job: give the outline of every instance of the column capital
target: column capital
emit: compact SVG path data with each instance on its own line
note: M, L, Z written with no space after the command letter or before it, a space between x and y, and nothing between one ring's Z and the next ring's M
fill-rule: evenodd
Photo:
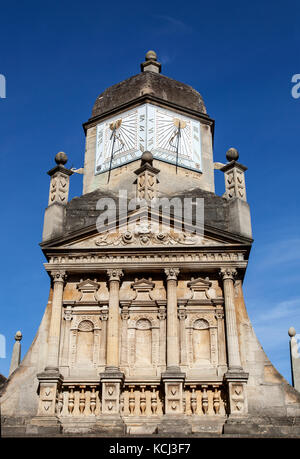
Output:
M237 270L235 268L229 267L222 267L219 272L220 276L222 277L223 281L227 279L231 279L233 281L237 274Z
M108 269L107 272L108 278L109 276L109 281L116 281L120 282L121 277L124 275L123 271L120 269Z
M167 280L177 280L177 277L180 271L179 268L165 268L164 271L167 277Z
M59 282L60 282L64 283L67 277L67 275L65 271L61 270L54 270L56 271L51 271L51 276L54 283Z

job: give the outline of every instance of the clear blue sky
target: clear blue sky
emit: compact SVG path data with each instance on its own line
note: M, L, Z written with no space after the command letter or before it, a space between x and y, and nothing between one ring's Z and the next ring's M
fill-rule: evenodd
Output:
M47 303L49 281L42 264L44 260L38 244L41 240L43 213L48 201L49 179L46 173L54 164L54 155L62 149L70 157L69 166L82 167L85 141L81 124L89 118L94 100L105 88L139 72L139 65L148 49L155 49L163 66L162 73L191 85L203 95L209 115L216 120L214 159L225 163L225 152L231 145L239 149L241 162L249 168L246 174L247 196L251 207L253 230L255 240L244 285L248 311L258 336L269 357L286 378L290 379L288 340L287 330L292 324L300 334L300 267L299 202L300 100L291 97L292 75L300 72L299 1L176 1L129 2L63 1L6 2L1 5L0 74L5 75L7 83L7 99L0 99L1 203L1 314L0 333L7 337L7 359L0 359L0 372L7 375L15 331L23 331L23 356L32 342ZM72 176L71 197L81 195L81 176ZM216 171L217 194L223 194L223 173Z

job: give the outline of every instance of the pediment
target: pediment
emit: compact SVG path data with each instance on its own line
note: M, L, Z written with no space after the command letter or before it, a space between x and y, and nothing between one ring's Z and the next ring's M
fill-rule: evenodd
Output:
M109 228L104 231L98 232L96 226L91 227L79 232L72 233L65 237L43 244L42 247L56 248L73 250L74 249L98 249L148 247L159 247L163 248L180 247L214 247L235 246L247 243L244 238L209 227L204 227L204 231L197 228L186 230L183 224L177 221L171 219L167 224L163 221L159 220L160 216L155 216L151 219L147 217L147 213L144 208L142 212L131 212L129 220L111 222Z
M95 232L91 235L78 237L58 247L69 249L94 249L99 248L103 249L110 248L153 247L170 247L179 246L184 247L215 246L234 245L234 243L222 240L222 237L213 237L205 235L194 234L184 231L179 231L163 225L160 226L159 230L152 228L151 223L147 222L143 222L138 224L120 226L112 230L101 233Z

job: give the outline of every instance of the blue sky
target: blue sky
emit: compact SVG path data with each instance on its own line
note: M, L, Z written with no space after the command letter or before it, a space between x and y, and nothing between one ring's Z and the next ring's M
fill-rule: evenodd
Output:
M254 242L244 286L248 312L261 342L271 360L285 377L290 381L290 372L287 330L292 324L300 334L300 265L299 202L300 100L291 97L292 76L300 71L299 54L300 42L299 25L300 3L295 1L191 1L113 2L87 1L29 2L12 2L1 5L0 54L0 74L6 75L7 99L0 99L1 205L1 252L2 256L0 333L6 336L6 358L0 358L0 371L7 376L15 332L21 328L23 335L23 355L30 345L40 322L47 301L49 281L42 265L44 259L38 244L41 240L43 213L48 201L49 179L46 173L54 164L54 155L62 149L69 155L69 167L82 167L85 142L82 125L90 116L94 100L105 88L139 72L139 65L148 49L155 49L162 64L162 73L191 85L203 95L210 116L216 120L214 161L225 162L225 152L231 145L239 149L241 162L249 168L246 174L247 197L251 207ZM81 175L72 176L71 197L81 195ZM223 173L216 171L216 190L219 195L224 192Z

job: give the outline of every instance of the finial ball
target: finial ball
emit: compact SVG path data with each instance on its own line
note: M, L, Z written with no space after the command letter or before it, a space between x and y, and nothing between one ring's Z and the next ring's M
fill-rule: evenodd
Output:
M151 50L149 50L146 54L145 58L147 62L149 60L155 60L156 62L157 58L157 55L155 51Z
M296 331L294 327L290 327L288 331L288 333L290 337L294 337L296 335Z
M239 154L237 149L233 148L229 148L226 153L226 157L228 161L237 161L239 158Z
M21 341L22 337L22 335L21 331L17 331L15 335L15 340L17 341Z
M55 162L59 165L63 165L67 163L68 159L67 155L65 154L67 153L65 153L61 151L62 152L58 152L55 157Z
M151 152L149 151L145 151L142 156L141 159L143 163L152 163L153 159L153 156Z

